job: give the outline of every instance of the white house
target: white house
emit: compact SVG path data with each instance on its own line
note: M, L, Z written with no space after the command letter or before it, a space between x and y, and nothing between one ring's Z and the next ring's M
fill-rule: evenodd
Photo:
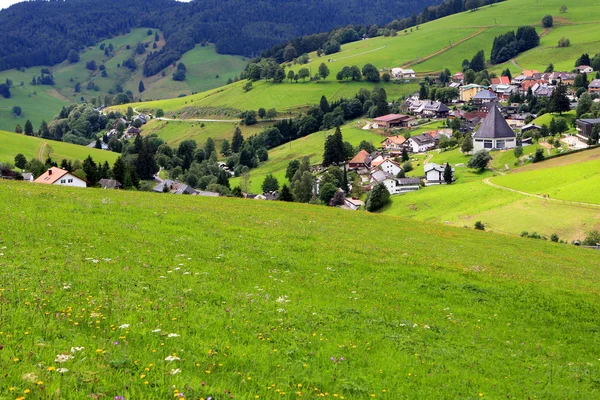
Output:
M377 166L377 167L386 173L395 176L399 175L397 174L402 171L402 169L398 163L388 158L387 158Z
M575 68L578 73L584 73L588 74L594 72L594 69L590 66L586 65L582 65Z
M391 175L384 172L380 170L378 170L371 175L371 184L374 185L380 183L384 184L391 195L401 194L413 191L419 190L420 186L420 179L416 178L396 178Z
M439 165L434 163L426 164L424 168L426 176L426 182L425 182L427 186L442 184L446 184L444 177L444 173L446 165ZM452 180L454 180L454 168L452 168Z
M399 135L398 136L394 136L386 138L385 140L381 142L381 146L382 148L391 152L401 152L404 147L404 142L405 144L406 140L403 136Z
M492 104L490 111L477 131L473 136L473 145L474 151L484 150L509 149L516 147L516 134L510 127L495 104Z
M87 187L87 182L73 175L67 171L56 167L52 167L34 181L34 183L38 183L56 185L78 187Z
M397 67L398 68L392 68L391 70L391 74L393 78L398 78L396 79L403 78L407 79L411 78L415 78L416 74L414 70L410 69L405 69Z
M407 142L409 147L413 153L420 153L425 152L435 147L436 143L434 138L427 134L422 134L416 136L410 137Z

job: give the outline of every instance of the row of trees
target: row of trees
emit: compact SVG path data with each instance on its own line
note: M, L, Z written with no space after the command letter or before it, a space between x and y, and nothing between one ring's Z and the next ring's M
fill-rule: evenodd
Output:
M508 32L495 38L490 58L490 62L493 64L497 64L505 62L516 56L520 53L533 48L539 45L540 39L538 34L534 27L528 26L523 26L518 28L516 33L513 31Z

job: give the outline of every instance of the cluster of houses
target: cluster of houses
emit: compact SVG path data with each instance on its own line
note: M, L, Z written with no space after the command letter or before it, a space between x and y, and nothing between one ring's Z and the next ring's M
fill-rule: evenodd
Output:
M106 134L104 138L103 142L106 143L113 137L117 137L121 140L128 140L137 136L140 135L140 129L136 125L140 126L146 124L151 117L150 115L141 114L137 114L131 122L122 117L117 119L113 122L110 130ZM120 132L117 128L121 123L125 128L121 137Z
M444 184L443 176L445 165L441 165L430 163L425 166L425 177L410 178L402 177L403 168L396 159L398 154L384 150L370 153L365 150L358 152L348 164L348 169L357 173L361 178L363 190L369 191L374 186L381 183L385 185L391 195L406 193L416 191L420 189L422 185L426 186Z

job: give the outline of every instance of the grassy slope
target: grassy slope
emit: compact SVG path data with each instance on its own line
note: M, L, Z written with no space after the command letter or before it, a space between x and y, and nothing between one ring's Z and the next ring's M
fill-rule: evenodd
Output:
M6 375L0 383L0 391L18 396L28 389L35 398L79 399L97 393L128 398L165 399L179 390L188 398L202 398L226 391L237 398L288 399L325 393L348 399L449 398L594 398L597 394L598 359L590 349L597 348L600 301L597 290L599 264L592 250L392 218L305 205L63 188L0 182L0 213L4 216L0 241L0 291L3 303L0 363ZM63 365L53 360L76 346L84 347ZM383 229L391 233L367 241L365 234ZM69 369L63 376L47 369L51 367ZM37 385L21 378L33 371ZM169 362L164 358L175 355L181 360Z
M131 90L135 96L139 96L138 87L139 81L143 81L147 90L141 94L142 99L151 99L175 97L183 93L190 94L224 85L228 79L240 74L247 61L242 57L216 54L213 46L198 46L183 56L182 60L188 68L187 79L183 82L174 82L171 77L175 67L169 67L165 70L166 76L143 77L142 70L146 54L135 56L139 68L134 72L116 66L131 56L137 42L151 43L147 51L152 51L153 36L147 36L147 29L134 29L131 33L104 41L82 53L79 62L75 64L63 63L50 68L55 77L56 85L52 87L48 86L30 86L31 78L40 74L41 67L27 69L23 72L14 70L0 72L0 81L10 78L16 87L11 90L12 95L11 99L0 99L0 129L13 130L18 122L22 127L27 119L31 119L37 129L42 119L49 120L56 115L62 106L74 102L79 102L82 96L88 101L95 97L104 96L119 83L127 90ZM98 65L105 64L108 74L106 78L101 77L100 71L91 72L85 68L85 62L93 59ZM116 52L107 58L99 48L101 44L113 43ZM13 116L11 110L14 105L22 106L24 114L19 118ZM87 90L86 85L90 80L100 87L100 91ZM81 93L74 93L73 88L77 82L82 84ZM165 44L160 35L159 49ZM130 45L132 49L127 50L125 45ZM21 88L20 82L25 83Z
M256 109L262 107L266 109L275 108L279 111L292 111L317 103L324 94L329 100L334 99L353 97L361 88L371 89L377 86L383 86L391 99L413 93L419 89L417 84L383 84L377 85L366 82L351 82L339 83L330 78L326 81L317 83L312 82L284 83L276 84L264 82L254 82L252 90L245 92L243 88L245 81L237 83L191 96L151 102L145 102L135 106L140 110L155 110L161 108L165 111L174 111L188 106L203 107L227 107L241 110ZM122 110L125 107L114 107Z
M200 122L161 121L154 119L143 127L143 135L155 133L167 142L170 146L177 146L182 140L195 140L199 146L203 145L210 136L215 140L218 151L223 140L229 140L231 142L236 126L240 128L244 137L248 137L257 133L264 129L270 123L259 123L254 125L248 126L237 123L225 123L221 122L215 123L205 122L203 128Z
M415 193L392 197L392 205L384 210L384 214L410 217L417 220L442 222L457 226L472 226L478 219L486 224L486 229L501 233L519 234L523 231L535 231L549 237L553 233L557 233L561 238L569 240L582 239L589 230L600 227L600 208L558 203L529 197L489 186L482 180L489 177L493 183L534 194L550 194L552 198L595 203L600 203L596 190L598 163L597 159L600 155L600 150L594 150L571 155L536 164L530 164L516 168L514 165L515 159L511 151L492 153L495 159L491 164L494 168L503 169L505 164L509 165L512 172L505 176L496 176L490 171L480 174L457 164L466 163L469 159L456 150L435 154L431 161L438 163L449 162L455 166L458 179L453 186L429 187ZM526 155L534 152L538 145L523 148Z
M95 149L68 143L54 141L7 132L0 131L0 162L5 162L14 163L14 157L19 153L24 154L27 159L36 158L41 155L44 162L50 150L50 157L55 161L59 162L63 159L78 160L84 160L89 154L97 162L102 162L107 161L112 165L118 156L117 153Z
M600 149L596 149L555 159L525 167L509 175L493 179L493 183L534 194L548 194L553 198L590 203L600 204L600 194L598 190L600 183L600 176L598 172L600 165Z

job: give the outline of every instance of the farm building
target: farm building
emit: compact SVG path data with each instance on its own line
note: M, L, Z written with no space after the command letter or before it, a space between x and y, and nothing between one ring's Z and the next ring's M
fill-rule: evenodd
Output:
M493 105L477 131L473 136L473 146L475 151L483 150L508 149L516 147L516 135L502 115L497 106Z
M410 116L398 114L390 114L373 119L373 127L377 129L378 128L386 128L403 127L407 127L413 120Z
M361 150L360 152L356 154L352 160L350 160L348 167L351 170L359 169L364 168L369 168L371 164L371 158L369 153L365 150Z

